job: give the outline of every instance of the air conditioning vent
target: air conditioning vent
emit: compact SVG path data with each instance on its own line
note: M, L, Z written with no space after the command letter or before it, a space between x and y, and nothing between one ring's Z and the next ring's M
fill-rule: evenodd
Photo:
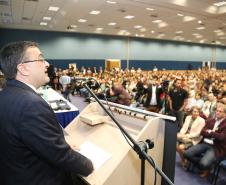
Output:
M22 20L27 21L31 21L33 19L26 17L22 17Z
M150 17L158 18L157 17L159 16L155 14L151 14Z
M118 9L119 12L124 13L127 11L124 9Z
M9 6L9 1L7 0L0 0L0 6Z
M94 27L96 25L92 24L88 24L89 27Z

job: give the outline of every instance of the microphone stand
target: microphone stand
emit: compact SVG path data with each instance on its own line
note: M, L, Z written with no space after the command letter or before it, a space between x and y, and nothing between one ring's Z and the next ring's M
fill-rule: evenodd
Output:
M129 140L133 145L133 149L137 154L139 157L141 161L141 185L144 185L145 181L145 160L147 160L151 165L160 175L162 177L166 180L168 184L173 185L174 185L170 179L166 176L162 170L157 167L152 159L148 156L147 151L149 149L153 148L154 146L153 142L152 142L149 140L138 142L135 141L126 131L118 122L112 115L105 107L98 98L87 85L85 80L85 83L84 81L83 85L92 96L98 103L108 115L114 122L122 132Z

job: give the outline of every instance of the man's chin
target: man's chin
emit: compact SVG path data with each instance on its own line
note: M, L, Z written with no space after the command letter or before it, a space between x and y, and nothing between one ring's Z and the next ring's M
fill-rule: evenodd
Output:
M46 77L45 82L48 83L50 82L50 78L48 77Z

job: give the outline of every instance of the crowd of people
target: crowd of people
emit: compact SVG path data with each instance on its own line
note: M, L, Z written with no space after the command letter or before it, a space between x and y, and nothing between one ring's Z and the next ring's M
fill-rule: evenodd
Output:
M202 176L207 176L213 165L218 161L223 159L226 155L226 70L215 70L207 69L180 71L155 70L145 71L139 69L118 69L104 70L101 66L98 70L97 67L76 69L72 67L64 70L51 66L43 57L36 43L32 42L16 42L3 47L1 51L1 67L4 77L4 84L0 83L4 88L0 92L1 101L0 112L0 146L5 149L0 155L2 177L4 184L10 184L14 183L25 184L33 178L46 184L71 184L68 179L69 171L83 175L89 175L93 170L93 166L91 161L70 148L64 138L63 133L52 111L46 102L42 100L36 92L36 89L47 83L54 89L62 93L64 97L70 101L70 97L76 94L85 97L88 102L90 95L86 88L82 85L84 83L77 77L86 78L86 83L99 98L117 103L163 114L175 116L177 119L176 123L178 128L177 143L176 149L181 158L181 165L186 168L189 161L195 161L200 168ZM26 165L22 162L26 160Z
M72 69L62 70L55 68L55 72L54 81L62 85L62 74L72 77L77 76L84 77L90 79L87 83L89 87L94 91L99 98L125 105L132 106L154 112L175 116L177 119L176 123L178 127L177 144L176 149L181 159L181 165L186 169L189 162L193 161L199 166L200 172L202 177L207 177L214 164L226 156L226 70L212 70L208 69L183 71L160 71L156 70L144 71L140 69L135 70L134 68L123 70L117 69L113 69L109 71L105 70L98 72L89 68L82 67L81 71ZM75 81L71 80L69 84L69 93L76 94L89 98L90 96L86 89L82 86L80 81ZM52 85L58 87L60 86L53 83Z

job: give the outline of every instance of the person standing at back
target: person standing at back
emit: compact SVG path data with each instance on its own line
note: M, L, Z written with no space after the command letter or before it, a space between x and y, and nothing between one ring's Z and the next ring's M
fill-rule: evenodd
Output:
M170 115L174 116L176 117L179 128L182 128L184 120L184 108L186 107L187 103L188 96L188 92L181 87L181 81L180 79L176 79L174 83L174 88L172 88L169 92L169 101Z
M0 93L0 148L2 148L0 155L0 184L9 185L72 185L71 172L82 175L87 176L93 171L93 166L90 160L74 150L66 143L62 129L57 121L54 113L48 104L37 94L36 89L49 82L47 70L49 64L44 58L36 43L28 41L19 41L7 45L2 48L0 54L0 64L5 77L7 81L5 86Z

